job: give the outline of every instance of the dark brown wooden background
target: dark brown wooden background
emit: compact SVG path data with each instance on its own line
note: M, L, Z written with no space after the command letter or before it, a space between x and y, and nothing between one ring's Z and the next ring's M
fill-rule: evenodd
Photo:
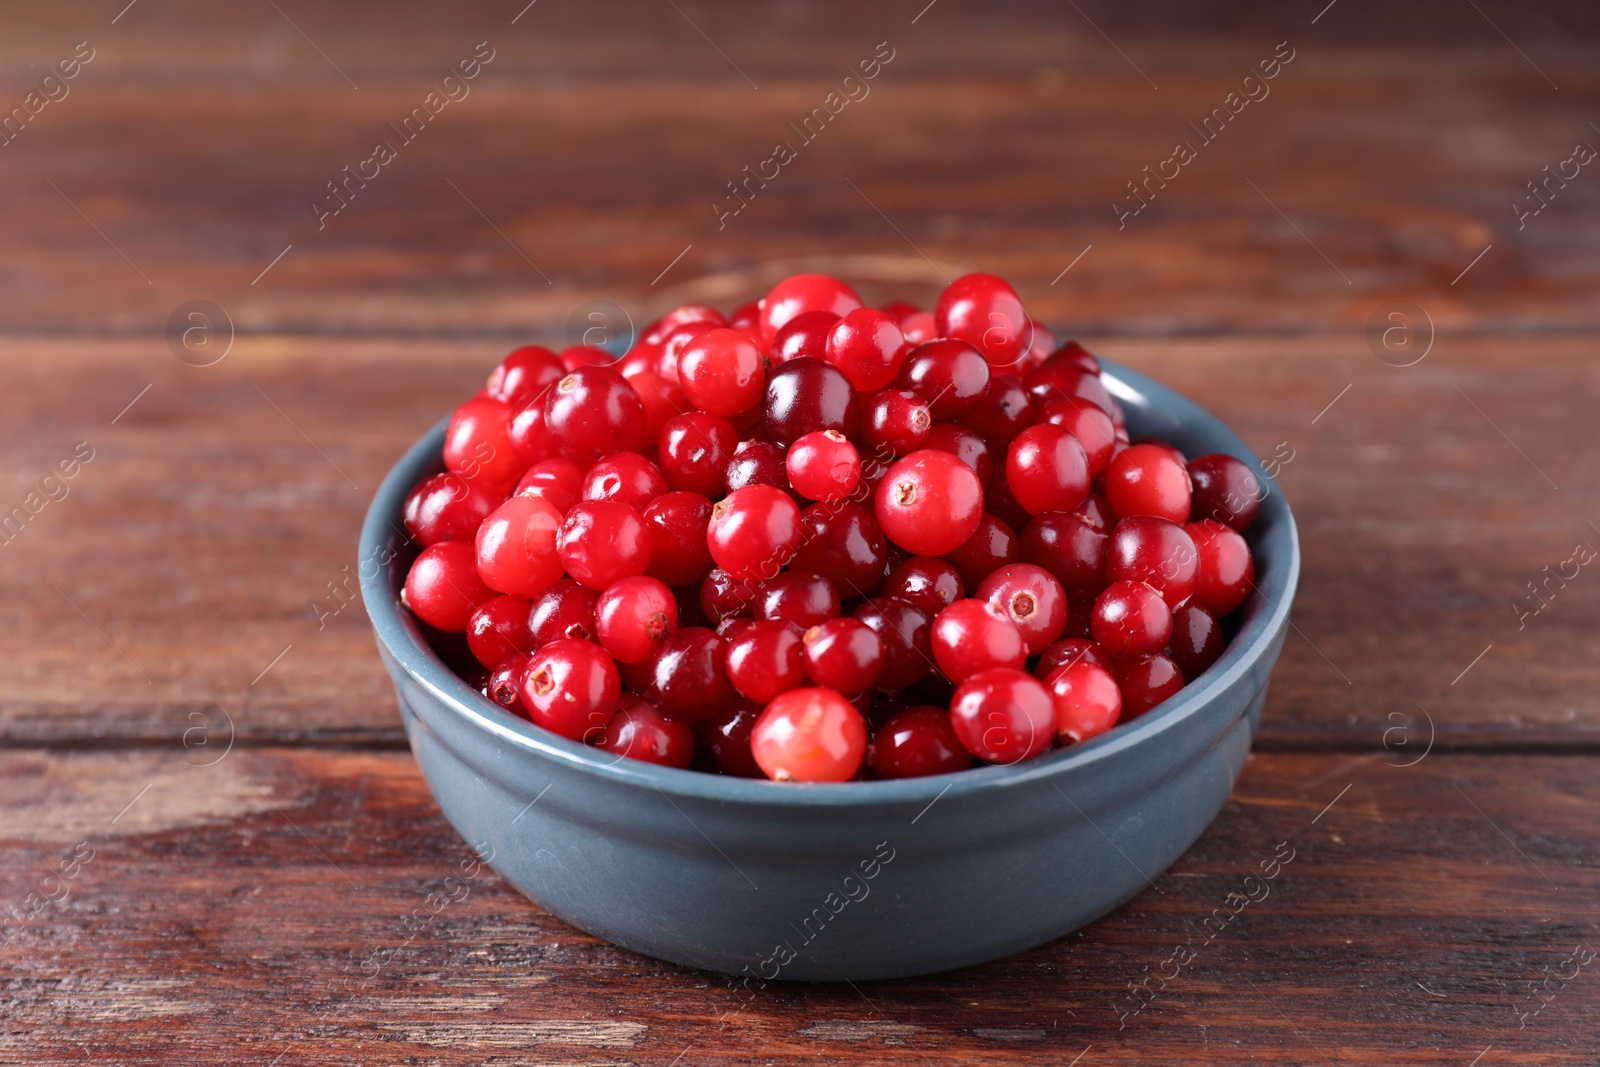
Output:
M114 0L0 8L0 113L83 40L96 56L0 155L0 510L10 510L83 441L95 457L0 553L0 908L14 920L0 957L0 1063L192 1064L1182 1063L1593 1064L1600 1060L1600 962L1572 963L1600 946L1598 579L1586 567L1520 627L1516 606L1582 542L1599 548L1600 168L1588 165L1520 229L1511 204L1583 142L1600 148L1600 13L1585 3L975 3L758 3L207 4ZM1197 398L1270 456L1300 520L1306 569L1255 755L1220 821L1151 891L1079 935L988 966L912 982L774 989L742 1010L722 981L615 950L548 917L486 871L465 900L407 926L468 851L441 819L410 759L365 620L345 582L364 504L394 458L520 340L563 341L588 300L609 299L639 323L680 301L742 302L793 269L835 270L872 298L932 299L942 278L973 267L1010 276L1038 316ZM309 205L484 40L495 52L483 74L321 231ZM1286 40L1296 58L1139 216L1119 231L1111 202ZM720 231L712 204L883 41L895 57L855 102ZM1127 991L1284 840L1297 851L1266 901L1253 905L1136 1016ZM225 308L236 335L222 362L197 368L173 356L168 317L194 299ZM1404 369L1379 360L1369 317L1409 300L1427 357ZM376 977L362 961L394 950Z

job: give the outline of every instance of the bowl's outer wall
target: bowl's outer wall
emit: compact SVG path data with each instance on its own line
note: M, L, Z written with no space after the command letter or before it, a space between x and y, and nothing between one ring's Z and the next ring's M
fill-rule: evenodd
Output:
M470 690L423 645L414 623L395 606L396 566L363 566L363 590L418 763L446 818L502 876L549 911L594 935L652 956L749 979L862 980L908 976L984 962L1058 937L1107 913L1146 887L1195 841L1216 816L1241 772L1285 634L1299 564L1294 522L1279 490L1265 477L1268 494L1252 531L1259 593L1246 605L1241 631L1217 665L1173 699L1134 722L1083 745L1021 765L904 782L790 787L652 767L563 741L508 715ZM1190 402L1149 380L1108 363L1133 434L1164 436L1189 454L1227 451L1259 470L1258 461L1234 434ZM439 464L442 424L408 453L379 490L363 532L362 560L386 560L400 539L400 506L410 485Z

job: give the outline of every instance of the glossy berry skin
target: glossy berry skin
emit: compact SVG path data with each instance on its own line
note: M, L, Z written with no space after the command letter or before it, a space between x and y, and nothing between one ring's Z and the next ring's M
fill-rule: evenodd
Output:
M679 382L686 398L696 409L720 416L730 416L753 408L760 402L765 382L764 360L760 349L742 332L725 328L715 328L697 336L684 347L679 357Z
M645 422L643 404L627 380L613 368L602 366L584 366L574 370L558 381L547 397L546 423L566 455L580 462L587 462L611 452L636 450L643 441Z
M813 504L801 514L802 539L791 565L794 570L810 572L827 579L844 598L863 595L877 585L885 572L888 559L888 542L872 513L858 504L847 502Z
M652 501L670 490L668 483L657 466L637 453L612 453L597 461L586 474L583 483L582 500L613 500L642 510Z
M1067 596L1059 581L1047 571L1033 564L1017 563L996 569L977 586L973 598L992 603L999 607L1021 633L1029 657L1041 653L1061 636L1066 624L1068 609Z
M975 674L993 668L1020 669L1026 661L1027 651L1021 631L999 607L987 601L970 598L955 603L934 618L931 636L931 648L935 662L946 678L958 683Z
M1024 528L1020 541L1019 552L1022 560L1044 567L1062 583L1070 602L1093 600L1108 583L1107 570L1109 535L1096 527L1082 515L1057 512L1040 515Z
M539 346L523 346L511 352L489 375L485 390L487 395L506 404L515 412L531 400L542 399L544 392L565 374L561 361L550 349Z
M1265 492L1260 480L1248 465L1229 455L1214 453L1196 457L1186 465L1192 484L1191 518L1195 520L1208 519L1219 521L1241 532L1247 529L1255 519Z
M596 603L596 638L604 649L621 663L641 663L651 658L664 640L678 625L678 604L669 587L656 579L641 575L622 578L607 587Z
M885 659L878 683L880 688L888 690L904 689L922 680L933 667L931 644L931 617L909 602L893 597L883 596L869 599L856 609L854 616L878 634L884 645Z
M760 306L759 318L762 342L770 346L780 328L798 315L809 311L826 311L842 317L863 305L859 296L844 282L826 275L816 274L800 274L786 278L769 291Z
M831 582L818 575L792 570L782 574L763 584L756 612L758 618L790 621L804 630L839 616L841 609L841 598Z
M981 401L990 381L990 367L975 347L963 341L946 337L917 346L908 352L896 384L897 388L909 390L926 399L935 420L958 419L974 411Z
M730 618L752 616L761 598L760 583L749 583L736 578L720 568L713 568L699 587L699 599L703 613L712 623L719 624Z
M1158 590L1141 582L1121 581L1110 584L1095 601L1091 623L1094 638L1116 661L1155 654L1165 647L1172 633L1172 614Z
M644 412L643 441L647 444L657 443L662 429L668 420L688 409L688 404L680 387L652 371L624 371L624 375L640 399ZM513 419L513 433L516 429L516 420Z
M904 457L890 466L875 494L875 514L889 540L915 555L943 556L961 546L977 530L983 514L983 492L976 473L953 454L927 448Z
M850 694L866 692L877 683L885 660L884 644L875 631L855 618L833 618L813 626L804 633L803 642L806 673L815 684Z
M644 328L639 335L640 341L644 343L660 343L677 328L688 323L705 322L715 326L727 324L723 314L715 308L707 305L682 305L670 311Z
M707 543L714 560L721 569L744 581L762 581L772 577L791 560L800 542L800 510L791 497L772 486L754 485L736 490L714 506L707 531Z
M1037 405L1041 407L1054 401L1076 397L1092 403L1112 418L1114 424L1121 425L1120 410L1099 376L1089 372L1072 362L1058 362L1053 358L1025 377L1025 386Z
M532 602L528 622L530 639L534 648L559 639L593 640L596 632L596 611L599 593L582 586L570 579L562 579L549 587Z
M976 407L963 418L964 424L998 447L1006 446L1032 422L1033 402L1020 377L1011 373L993 373L987 386Z
M494 669L485 683L483 691L488 698L503 708L523 718L528 718L528 712L521 703L520 688L531 656L523 653L514 653Z
M647 703L639 701L618 710L603 729L600 737L593 739L599 748L615 755L660 765L688 769L694 757L695 741L693 732L687 724L666 718L659 710Z
M1122 708L1122 696L1115 678L1106 668L1091 662L1081 661L1057 669L1046 682L1055 710L1056 735L1065 742L1081 742L1109 730L1118 722Z
M906 454L924 447L934 424L928 403L916 393L903 389L884 389L866 397L861 430L862 436L869 446L890 456Z
M1074 513L1082 518L1095 529L1109 534L1117 520L1105 498L1099 494L1091 492L1090 496Z
M551 502L539 496L522 495L512 497L498 507L481 525L475 539L477 570L486 584L494 590L530 598L537 595L562 576L562 561L557 551L557 531L561 525L561 514Z
M645 573L649 565L652 547L651 536L640 513L629 505L614 501L582 501L569 510L560 527L557 544L560 561L567 574L585 587L598 591L605 589L621 579Z
M1115 672L1124 705L1119 722L1126 722L1144 713L1179 692L1184 684L1183 676L1173 661L1163 654L1155 655L1118 662Z
M676 491L662 494L645 506L642 515L650 535L652 547L647 574L671 586L688 586L701 582L714 566L706 540L706 533L713 505L707 497L693 492Z
M1192 601L1173 612L1173 633L1169 643L1169 655L1187 681L1193 681L1219 658L1226 649L1226 639L1216 617Z
M883 722L874 735L868 760L880 778L891 779L918 777L966 770L972 766L972 756L961 744L952 727L949 713L945 709L926 705L918 705L899 711Z
M803 630L794 623L779 619L767 619L748 623L726 642L725 665L730 684L744 697L764 705L782 693L800 686L805 678Z
M764 777L751 752L750 735L762 707L741 702L727 708L700 724L700 739L720 773L731 776L750 778Z
M1010 444L1006 459L1006 477L1013 496L1021 507L1032 516L1054 511L1070 512L1077 509L1089 496L1091 478L1085 451L1079 440L1063 427L1042 422L1025 430Z
M571 740L581 741L604 730L616 710L621 693L620 679L613 661L599 646L583 640L561 639L542 646L531 658L521 686L522 702L533 722Z
M788 448L776 442L752 439L740 441L725 471L725 491L729 493L749 485L767 485L792 493L787 467Z
M1046 680L1060 668L1076 662L1090 662L1109 672L1113 670L1114 660L1092 639L1080 637L1068 637L1054 643L1041 653L1034 667L1033 673L1042 680Z
M560 449L558 441L548 427L546 420L546 390L529 399L522 407L514 409L508 427L508 436L513 448L524 464L532 464L559 455Z
M1244 603L1254 587L1255 572L1251 552L1243 537L1231 527L1212 519L1204 519L1183 527L1192 540L1198 554L1198 573L1193 595L1195 601L1219 618L1229 615Z
M751 731L752 755L768 778L778 781L815 782L842 782L854 777L862 763L868 738L863 717L850 701L834 690L823 688L801 688L784 693L766 706Z
M988 484L994 470L994 457L988 442L973 430L961 424L945 422L935 424L928 435L926 447L948 452L956 456L973 469L982 484Z
M410 535L424 547L445 541L473 542L478 527L504 500L502 493L493 485L452 472L444 472L422 480L409 493L403 506L403 521Z
M402 595L403 603L422 621L439 630L458 633L466 630L474 610L494 595L494 590L480 578L473 547L465 542L445 541L426 548L413 563L407 575Z
M808 311L796 316L778 330L769 349L772 364L779 364L799 357L826 358L828 336L840 316L828 311Z
M1050 694L1041 682L1020 670L996 666L973 674L961 683L951 700L950 717L952 728L962 746L974 756L989 763L1008 765L1039 755L1049 748L1056 732L1055 707Z
M826 339L824 358L842 372L859 393L870 393L886 388L896 380L909 347L897 320L886 312L871 308L857 308L833 323Z
M897 597L911 602L931 618L952 604L965 597L965 586L956 568L944 560L925 556L911 556L892 567L880 588L880 595Z
M730 706L737 698L725 668L725 642L713 631L698 627L682 627L666 639L650 663L647 698L669 717L685 721L695 721L711 717Z
M500 594L482 602L470 616L466 630L468 647L477 661L492 670L514 654L531 652L532 647L529 626L531 604L526 598Z
M1077 340L1069 340L1064 343L1049 356L1048 362L1059 365L1072 366L1097 377L1102 374L1102 367L1097 358L1090 353Z
M1143 582L1157 589L1170 608L1175 608L1196 592L1200 560L1196 544L1187 529L1163 518L1140 515L1121 519L1113 529L1108 546L1107 575L1110 580Z
M1006 281L992 274L973 273L961 277L950 283L941 294L934 310L938 336L961 339L977 347L989 363L997 367L1007 367L1016 363L1027 350L1031 339L1027 316L1015 291Z
M855 391L843 373L822 359L800 357L788 361L773 370L768 380L763 400L761 427L770 439L787 446L808 433L834 429L847 437L855 437L859 424L859 407Z
M816 501L838 500L847 496L858 486L861 473L861 460L856 448L840 432L831 430L803 435L789 448L786 458L786 470L791 487L803 496Z
M541 496L550 502L562 515L581 499L585 474L584 468L565 458L552 458L537 463L530 467L518 483L512 496Z
M445 437L443 456L447 470L494 485L506 485L516 481L526 465L512 443L509 426L512 411L503 402L482 396L463 403L453 412Z
M739 443L738 431L725 418L700 412L691 412L670 418L662 429L658 442L660 469L674 490L694 492L713 499L722 495L728 466Z
M1112 458L1116 441L1115 427L1110 417L1096 405L1077 397L1054 400L1045 405L1041 412L1041 422L1060 426L1073 435L1084 449L1088 471L1091 477L1098 477L1106 471Z
M955 550L945 555L944 559L955 567L967 588L975 589L991 572L1018 561L1019 541L1012 529L998 517L985 512L972 536Z
M1180 524L1188 520L1191 507L1191 488L1187 470L1168 447L1151 444L1138 444L1128 447L1113 458L1105 474L1105 494L1114 512L1122 518L1139 515L1154 515Z

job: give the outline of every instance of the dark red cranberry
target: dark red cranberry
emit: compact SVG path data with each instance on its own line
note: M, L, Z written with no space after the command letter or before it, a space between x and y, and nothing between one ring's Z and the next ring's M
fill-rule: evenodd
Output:
M923 556L912 556L891 568L880 590L880 595L897 597L913 603L931 618L947 607L965 596L965 585L957 569L945 560Z
M695 741L693 732L687 724L669 719L653 706L643 701L637 701L618 710L606 725L600 737L591 739L601 749L619 756L687 770L694 759Z
M1003 462L996 465L993 475L985 485L984 509L1002 520L1015 531L1022 531L1034 518L1015 500L1008 483Z
M514 653L498 665L490 674L484 685L484 694L497 704L520 717L527 718L528 713L521 703L520 689L531 655L522 653Z
M917 777L965 770L973 765L972 756L961 744L952 727L949 712L943 708L921 705L907 708L894 714L879 727L873 739L868 758L879 777L889 779Z
M1036 677L1045 680L1062 667L1079 661L1093 663L1108 671L1112 670L1114 660L1091 638L1069 637L1056 642L1040 654L1033 671Z
M737 692L763 706L782 693L799 686L805 678L803 628L784 619L764 619L744 623L743 628L725 634L725 668L731 683Z
M1092 625L1094 639L1116 660L1141 657L1158 652L1167 644L1172 632L1172 613L1157 590L1141 582L1119 581L1108 586L1095 601Z
M952 338L942 338L915 347L907 354L896 387L909 390L926 399L935 420L958 419L976 410L990 381L990 368L983 356L972 344Z
M814 683L848 694L866 693L878 682L885 660L884 643L874 630L856 618L832 618L809 627L804 634L803 641L806 672Z
M1115 674L1122 697L1123 706L1119 722L1126 722L1140 715L1176 694L1183 688L1184 678L1175 663L1165 655L1158 654L1120 662L1116 665Z
M761 598L759 583L749 583L736 578L720 568L713 568L699 587L699 600L704 614L715 624L732 617L751 616Z
M1098 529L1080 514L1045 513L1031 521L1022 532L1019 549L1021 560L1044 567L1062 583L1070 602L1092 601L1109 582L1106 570L1109 535Z
M697 627L682 627L666 639L651 663L651 683L645 697L671 718L687 721L709 718L730 706L738 697L726 673L724 641L713 631Z
M840 317L830 311L809 311L796 316L778 330L770 347L772 363L779 364L799 357L826 358L828 336Z
M1187 681L1193 681L1221 656L1226 646L1226 639L1216 617L1197 604L1188 603L1173 612L1173 631L1169 647L1170 656Z
M511 352L489 375L485 391L489 396L505 403L515 412L531 400L538 399L566 373L557 355L547 348L529 345L521 347Z
M1111 581L1133 581L1145 583L1159 590L1169 607L1174 608L1195 593L1199 575L1199 555L1194 541L1185 528L1163 518L1145 515L1122 518L1112 532L1108 548L1107 575Z
M885 389L866 396L861 434L866 443L875 450L882 451L889 457L906 454L924 447L933 426L933 419L927 402L916 393L903 389Z
M1155 515L1180 524L1187 521L1191 510L1191 491L1188 473L1183 463L1165 445L1135 444L1118 453L1112 460L1105 474L1105 495L1116 514L1123 519L1138 515Z
M691 412L670 418L663 427L659 440L660 469L675 490L696 492L708 497L719 497L724 491L727 469L739 442L738 432L728 420L701 412Z
M562 579L548 588L532 602L528 624L530 639L535 648L558 639L594 640L596 628L595 612L599 596L597 591L585 588L571 579Z
M1249 466L1234 457L1218 452L1197 457L1186 465L1192 485L1191 519L1213 519L1240 531L1246 530L1254 520L1265 492L1260 480Z
M749 778L760 778L764 776L751 751L749 735L762 709L745 702L738 702L702 722L700 726L700 736L718 770L725 775Z
M480 525L505 499L499 488L479 480L466 478L452 471L434 475L418 483L407 496L403 510L404 523L411 535L424 547L444 541L472 542Z
M838 593L831 582L821 576L800 571L788 571L765 583L757 609L757 617L764 619L779 619L793 622L803 630L840 615L841 601Z
M1109 534L1116 523L1117 519L1105 498L1100 494L1091 492L1088 498L1075 512L1096 529Z
M1193 595L1196 602L1218 617L1225 617L1240 607L1254 588L1255 571L1251 552L1243 537L1231 527L1212 519L1201 519L1182 528L1191 538L1198 555L1198 573Z
M886 596L869 599L854 611L854 616L874 630L884 642L885 660L879 679L879 687L888 690L903 689L921 680L934 666L931 649L931 621L929 616L908 601Z
M473 546L461 541L445 541L426 548L411 566L402 591L402 602L425 623L442 631L459 633L465 630L475 609L494 595L495 591L480 578Z
M994 373L977 405L961 421L997 447L1005 447L1032 422L1033 403L1020 377L1012 373Z
M774 368L766 386L761 425L769 438L786 446L808 433L835 429L847 437L855 438L859 427L859 413L855 391L843 373L824 360L801 356Z
M1079 397L1096 405L1116 422L1119 409L1099 376L1067 363L1056 363L1052 359L1026 377L1026 387L1036 406L1041 408L1053 401L1074 397Z
M987 441L973 430L963 425L955 423L937 423L932 428L926 440L925 447L948 452L955 455L968 465L978 476L980 483L988 484L994 470L995 460Z
M583 740L604 730L616 709L621 692L620 679L612 659L598 646L589 641L561 639L542 646L531 658L521 686L521 699L533 722L571 740Z
M772 441L746 440L739 443L725 473L725 490L730 493L750 485L768 485L788 492L792 490L787 471L787 450L785 446Z
M1056 734L1055 706L1049 691L1035 678L1019 670L995 666L973 674L962 682L952 698L950 716L953 729L961 744L975 756L990 763L1009 765L1039 755L1048 750Z
M876 520L867 508L848 502L814 504L801 513L802 539L791 565L794 569L814 573L828 579L843 596L863 595L879 583L886 569L888 542Z
M1048 363L1072 366L1096 376L1101 376L1102 370L1101 363L1076 340L1069 340L1049 356Z
M697 584L712 570L713 562L705 539L713 505L709 499L697 493L680 491L666 493L654 499L644 508L643 517L650 534L652 549L647 574L673 587Z
M499 595L486 600L475 609L468 622L466 634L468 644L473 656L482 664L492 670L514 654L531 652L533 646L529 631L530 603L526 598L509 595Z
M984 512L976 529L966 542L944 556L945 560L955 567L968 589L975 589L991 572L1019 560L1020 541L1011 528L996 516Z
M609 367L587 366L576 369L559 380L547 397L546 423L566 454L577 461L590 461L608 452L635 450L643 443L644 415L642 402L625 378Z
M1029 656L1038 655L1057 640L1065 628L1068 609L1067 597L1059 581L1043 568L1028 563L1015 563L996 568L976 588L973 598L990 602L998 606L1022 634Z

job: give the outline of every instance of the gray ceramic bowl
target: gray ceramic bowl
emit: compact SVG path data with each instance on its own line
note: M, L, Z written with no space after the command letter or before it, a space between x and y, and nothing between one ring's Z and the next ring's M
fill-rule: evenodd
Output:
M1196 840L1220 811L1243 767L1284 638L1300 565L1295 524L1281 492L1264 476L1269 493L1251 530L1259 591L1244 607L1242 627L1220 661L1156 710L1088 742L1026 763L910 780L808 785L780 784L653 766L565 740L504 712L452 673L427 646L396 596L407 560L400 511L410 485L440 468L442 423L410 450L388 476L369 509L361 539L363 594L418 763L445 816L505 879L553 914L603 939L650 956L731 974L751 988L770 980L866 980L916 975L981 963L1054 939L1103 916L1147 887ZM1163 436L1190 455L1226 451L1259 470L1258 460L1237 436L1192 402L1142 375L1106 363L1106 382L1126 409L1131 434Z

